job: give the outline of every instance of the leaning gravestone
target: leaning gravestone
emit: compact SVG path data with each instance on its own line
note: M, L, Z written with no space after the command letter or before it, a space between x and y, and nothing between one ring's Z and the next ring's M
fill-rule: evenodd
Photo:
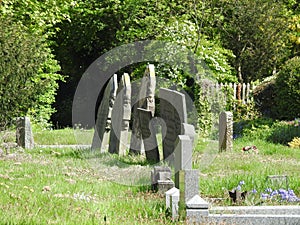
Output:
M129 124L131 117L131 91L130 78L128 74L125 72L121 79L119 87L117 93L117 97L114 105L112 111L112 131L110 137L109 153L115 153L120 155L124 155L127 148L128 136Z
M151 112L151 116L153 117L155 112L155 91L156 81L154 65L153 64L149 64L146 69L143 77L141 81L141 85L139 89L138 100L136 104L134 105L133 110L133 122L131 139L130 146L130 152L132 153L136 153L140 154L141 152L142 146L143 148L142 137L139 111L138 108L140 108L145 109Z
M231 151L233 147L233 114L230 112L221 112L219 116L219 151Z
M162 128L162 134L166 136L163 137L163 152L164 160L167 160L170 164L174 164L174 155L175 143L178 135L182 134L182 123L187 123L187 117L186 104L185 95L177 91L171 90L164 88L160 88L159 94L160 102L160 117L164 120L165 124Z
M138 113L140 117L140 126L142 139L144 143L145 152L147 160L151 162L156 163L160 161L158 146L156 136L156 132L153 123L151 123L151 119L153 118L152 114L153 113L149 110L138 108Z
M115 73L112 78L109 81L105 89L104 93L103 98L99 107L97 115L94 135L92 145L92 149L100 149L101 153L102 153L107 151L109 146L109 140L111 128L111 123L112 109L115 101L118 83L117 85L117 76Z
M32 131L31 127L30 118L28 117L18 117L16 123L16 141L18 145L24 148L28 149L32 149L34 146L34 140Z

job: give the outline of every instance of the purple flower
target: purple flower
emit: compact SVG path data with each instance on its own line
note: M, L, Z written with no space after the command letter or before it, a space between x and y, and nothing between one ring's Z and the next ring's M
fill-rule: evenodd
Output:
M262 193L261 196L262 201L263 200L267 200L269 198L269 194Z
M270 196L273 196L278 195L278 191L276 190L275 190L271 192Z
M241 186L245 184L245 182L243 180L239 182L240 187Z
M288 200L289 199L289 195L286 193L282 194L281 195L281 199L284 200Z
M264 191L271 193L272 191L272 189L270 188L268 188Z
M278 193L282 195L282 194L286 194L287 192L287 191L283 189L279 189L278 192Z
M241 186L239 184L236 188L236 190L241 191Z
M256 194L257 192L256 188L255 190L254 188L251 192L251 193Z
M295 196L295 194L293 190L291 188L290 190L289 188L288 193L290 196Z

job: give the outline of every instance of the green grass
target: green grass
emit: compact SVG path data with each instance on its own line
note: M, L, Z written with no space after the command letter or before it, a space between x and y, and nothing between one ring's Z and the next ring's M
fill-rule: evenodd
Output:
M95 155L91 154L86 154L85 150L66 148L57 149L43 148L36 148L32 150L20 151L14 148L9 152L14 155L0 157L0 224L105 224L106 217L106 224L174 224L165 214L164 196L160 194L151 192L149 185L150 173L140 179L144 186L136 186L122 185L119 179L127 179L137 174L135 170L126 170L132 167L136 169L140 165L142 169L149 166L143 157L120 157L108 154L98 155L96 163L92 163ZM193 167L200 170L200 193L203 198L221 198L220 205L228 205L232 204L229 199L227 190L234 188L242 180L246 181L243 190L257 189L258 195L270 186L265 179L269 175L289 175L289 187L295 191L296 195L300 197L300 149L292 149L283 145L271 143L265 139L247 136L234 140L234 152L217 153L217 143L201 142L196 146L193 157ZM79 144L72 129L34 131L35 142L39 144ZM81 143L90 144L93 135L93 131L76 130L82 136ZM259 150L259 154L248 154L240 150L247 145L255 145ZM1 141L9 141L14 139L14 132L9 132L1 135ZM260 203L259 197L254 198L251 196L242 204L251 205ZM112 169L105 173L99 169L99 165ZM289 204L285 202L269 202L266 204ZM183 220L175 224L185 224ZM124 174L120 170L129 172Z
M66 129L56 130L50 130L46 129L44 130L38 129L40 130L33 131L35 143L39 145L68 145L87 144L91 144L93 136L94 130L75 129L69 128L64 128Z

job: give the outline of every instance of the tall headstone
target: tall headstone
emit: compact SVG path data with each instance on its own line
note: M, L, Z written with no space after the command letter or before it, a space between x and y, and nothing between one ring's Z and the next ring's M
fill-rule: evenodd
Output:
M139 108L138 110L140 118L140 124L141 134L144 145L145 152L147 160L151 162L156 163L160 161L158 145L157 143L155 127L151 121L152 117L152 112L149 110Z
M139 108L145 109L151 112L151 116L153 117L155 112L155 93L156 81L154 65L153 64L149 64L146 69L143 77L141 80L137 102L133 107L133 122L131 139L130 146L130 152L140 154L143 146L142 140L141 133L140 117L138 109Z
M219 116L219 151L231 151L233 148L233 115L232 113L227 111L228 112L221 112Z
M191 170L192 168L192 149L193 147L192 142L189 136L185 135L179 135L176 142L175 155L175 162L174 166L175 172L175 187L178 188L179 188L180 178L179 174L181 170Z
M111 128L111 123L112 109L115 101L117 90L117 76L118 75L114 74L109 81L105 89L103 97L100 105L98 111L97 115L94 135L92 145L92 149L100 149L101 153L108 151L109 145L109 140Z
M159 94L160 102L160 117L164 120L165 124L162 128L162 134L166 136L163 137L163 152L164 160L167 160L170 164L174 164L174 157L175 143L178 135L182 134L182 123L187 123L187 117L186 104L185 95L177 91L171 90L164 88L160 88Z
M121 79L120 84L118 88L116 100L112 110L112 129L110 137L109 153L115 153L120 155L124 155L127 149L128 137L129 124L131 117L131 91L130 78L128 74L125 72Z
M199 170L187 169L185 170L180 170L179 173L179 184L180 196L179 209L181 213L185 218L184 213L185 215L186 204L190 199L199 194Z
M28 149L30 149L34 148L34 140L32 131L31 127L30 118L28 117L18 117L16 123L16 141L18 145L22 147Z

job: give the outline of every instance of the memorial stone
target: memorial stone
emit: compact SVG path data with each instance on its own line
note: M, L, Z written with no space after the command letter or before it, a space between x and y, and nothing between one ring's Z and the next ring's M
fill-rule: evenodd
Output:
M16 141L18 145L22 147L27 149L31 149L34 148L34 140L31 126L30 119L29 117L18 117L16 123Z
M230 112L222 112L219 116L219 151L231 151L233 148L233 114Z
M187 122L187 115L186 106L185 95L177 91L171 90L164 88L160 88L159 94L160 102L160 117L164 120L165 124L162 128L162 134L166 134L163 138L163 152L164 160L168 160L169 164L174 164L174 157L175 143L178 135L182 134L182 129L181 124Z
M117 76L115 73L109 81L105 89L104 93L103 98L100 104L97 115L94 135L92 145L92 149L99 149L102 153L107 151L109 147L109 140L111 129L111 121L112 111L116 96L117 88L118 84L117 83Z
M130 144L130 152L140 154L143 146L142 139L142 134L140 122L140 117L138 109L139 108L145 109L151 112L151 116L153 117L155 112L155 91L156 81L154 65L153 64L149 64L146 69L143 77L141 80L141 85L139 89L138 99L136 104L134 104L133 109L133 119L132 132Z
M160 161L158 145L156 137L156 133L155 128L151 122L152 115L151 111L144 109L139 108L138 111L139 111L140 121L140 127L145 150L146 157L148 161L155 163L159 162Z
M124 155L127 149L128 137L129 124L131 117L131 93L130 78L128 74L125 72L121 79L119 87L117 93L117 97L114 105L112 111L112 131L110 137L109 153L115 153L120 155Z

